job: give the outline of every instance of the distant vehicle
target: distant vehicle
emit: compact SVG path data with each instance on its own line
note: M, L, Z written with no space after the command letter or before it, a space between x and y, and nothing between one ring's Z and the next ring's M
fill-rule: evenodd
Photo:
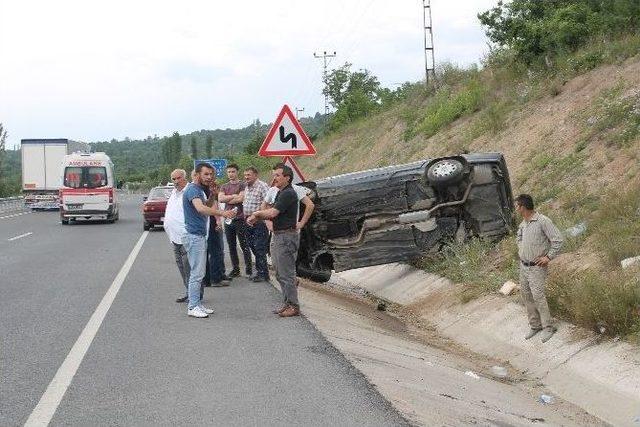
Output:
M87 151L89 145L65 139L21 139L22 189L25 206L34 209L59 209L59 190L62 185L62 179L60 175L60 167L65 156L74 151Z
M62 163L61 174L62 186L59 193L60 201L60 217L63 225L67 225L71 220L86 219L96 219L105 220L112 223L119 219L119 203L117 198L116 183L113 164L110 158L103 152L95 153L75 153L65 156Z
M174 185L158 186L151 189L148 195L143 198L144 202L142 207L143 219L143 230L149 230L157 225L163 225L167 202L174 188Z
M513 200L508 171L502 153L480 153L424 160L412 163L352 173L300 184L312 190L310 195L316 206L308 225L302 230L297 267L298 275L322 282L329 280L332 272L388 263L409 261L429 252L436 252L453 240L463 241L472 237L498 239L509 233L513 226L512 220Z

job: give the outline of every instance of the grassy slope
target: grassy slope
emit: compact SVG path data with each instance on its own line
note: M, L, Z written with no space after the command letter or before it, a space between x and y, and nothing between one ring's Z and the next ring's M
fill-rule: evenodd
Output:
M485 92L474 112L460 117L431 136L434 98L419 92L387 111L354 124L315 143L319 153L315 158L300 159L300 166L309 177L314 178L437 156L469 151L499 151L505 155L510 172L514 194L525 192L532 194L539 203L539 209L553 219L562 230L585 220L589 231L579 237L566 239L565 253L554 263L549 287L550 302L557 314L588 327L604 328L611 334L637 334L640 329L640 287L637 277L620 271L619 260L640 253L640 221L637 210L640 206L640 161L640 56L636 53L583 73L558 74L553 78L508 79L507 71L494 67L473 74L472 80L480 83ZM517 265L513 241L508 239L495 248L485 243L455 248L447 259L422 263L425 268L443 273L461 283L463 301L496 289L505 279L516 279ZM449 98L468 90L468 86L458 85ZM480 262L486 255L491 256L492 263Z

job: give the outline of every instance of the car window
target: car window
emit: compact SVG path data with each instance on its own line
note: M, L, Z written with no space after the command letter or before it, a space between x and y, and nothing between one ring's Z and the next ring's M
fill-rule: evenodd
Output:
M107 173L105 167L66 167L64 177L64 186L72 188L95 188L107 186Z
M171 194L172 189L166 188L153 188L150 192L148 196L148 200L164 200L169 198Z

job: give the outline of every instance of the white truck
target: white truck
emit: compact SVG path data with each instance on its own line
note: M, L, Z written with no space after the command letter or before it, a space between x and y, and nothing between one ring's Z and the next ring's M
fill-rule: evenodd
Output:
M59 203L58 192L62 185L62 178L60 174L62 163L66 155L76 151L88 151L88 144L71 141L67 139L21 139L22 168L22 189L25 206L34 209L59 209Z

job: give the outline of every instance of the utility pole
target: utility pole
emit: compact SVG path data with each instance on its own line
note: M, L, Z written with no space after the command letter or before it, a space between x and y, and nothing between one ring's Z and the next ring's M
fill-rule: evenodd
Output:
M328 54L325 50L322 55L319 55L314 52L314 58L318 58L316 59L322 58L323 60L323 80L325 83L325 87L326 89L327 69L327 58L331 58L336 57L336 53L335 50L332 54ZM328 115L329 111L328 94L324 93L325 103L325 116Z
M299 118L298 113L301 112L303 113L305 109L304 108L300 108L300 109L296 107L295 109L296 115L296 119L298 119Z
M425 69L425 83L428 87L430 75L435 82L435 62L433 38L432 21L430 0L423 0L423 15L424 37Z

